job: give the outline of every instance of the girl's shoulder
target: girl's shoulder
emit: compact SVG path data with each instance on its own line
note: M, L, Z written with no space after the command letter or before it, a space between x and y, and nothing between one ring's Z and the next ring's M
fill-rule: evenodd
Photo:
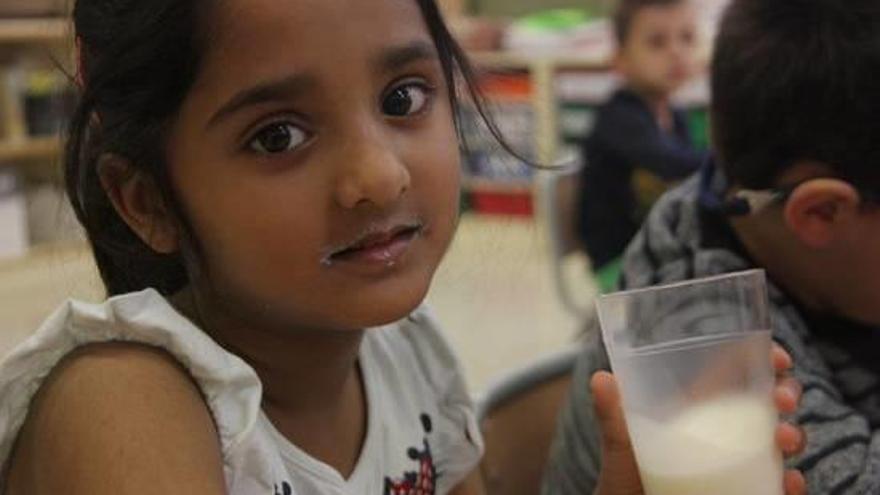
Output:
M106 394L96 392L82 393L80 405L110 407L107 402L112 395L110 388L124 385L120 377L137 376L150 378L149 382L174 384L182 390L189 386L196 392L201 403L207 405L215 423L224 452L238 443L258 420L261 389L255 371L237 357L227 352L180 314L157 292L148 290L112 298L98 305L69 300L49 317L36 333L10 353L0 364L0 456L0 466L5 466L23 426L45 385L60 379L63 384L76 382L88 387L109 387Z
M128 487L144 487L135 489L170 491L187 487L207 493L222 493L224 482L221 450L212 416L197 386L178 362L163 350L134 343L107 342L87 344L66 355L45 380L29 406L8 463L8 480L5 484L10 493L30 493L36 485L49 492L64 491L72 479L77 479L77 490L87 491L111 488L126 492ZM213 463L202 461L213 458Z

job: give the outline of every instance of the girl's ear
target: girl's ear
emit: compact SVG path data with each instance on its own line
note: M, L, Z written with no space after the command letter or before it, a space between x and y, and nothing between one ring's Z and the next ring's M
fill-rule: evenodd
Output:
M141 171L135 169L127 159L114 155L106 155L98 161L98 173L102 186L120 217L142 241L156 252L162 254L172 254L179 249L179 234L175 220L171 214L154 180Z

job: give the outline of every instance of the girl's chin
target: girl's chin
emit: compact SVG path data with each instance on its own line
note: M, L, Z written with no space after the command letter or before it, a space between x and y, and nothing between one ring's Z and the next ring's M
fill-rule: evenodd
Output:
M357 304L358 308L352 308L354 319L358 321L360 328L370 328L390 324L405 318L412 314L425 300L427 290L405 294L393 294L386 296L368 299L363 299L361 303Z

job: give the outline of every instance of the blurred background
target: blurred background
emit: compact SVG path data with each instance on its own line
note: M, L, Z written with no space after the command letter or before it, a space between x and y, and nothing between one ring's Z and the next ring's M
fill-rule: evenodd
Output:
M535 169L503 152L466 110L468 145L464 158L465 186L462 196L463 214L458 236L429 296L462 360L475 393L506 371L570 345L581 331L596 292L588 261L571 240L573 188L562 176L538 174ZM67 297L99 301L103 293L84 242L61 191L60 163L61 133L74 97L68 77L74 48L65 14L58 0L0 0L0 354L32 332ZM511 144L524 156L539 163L570 165L582 160L579 143L592 127L596 109L620 83L610 64L615 46L608 14L614 7L613 0L439 0L457 37L472 56L483 89L491 99L496 118ZM701 74L674 96L686 111L697 146L707 147L707 84ZM705 62L723 0L697 0L701 38L701 59Z

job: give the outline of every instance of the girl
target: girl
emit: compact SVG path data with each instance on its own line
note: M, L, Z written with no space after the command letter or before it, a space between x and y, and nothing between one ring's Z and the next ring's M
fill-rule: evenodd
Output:
M79 494L474 494L483 492L476 469L483 445L457 361L421 302L456 227L460 166L455 120L457 74L468 75L467 65L431 0L77 0L74 12L82 99L72 123L65 166L69 195L89 238L110 299L100 306L68 302L0 368L0 456L5 494Z

